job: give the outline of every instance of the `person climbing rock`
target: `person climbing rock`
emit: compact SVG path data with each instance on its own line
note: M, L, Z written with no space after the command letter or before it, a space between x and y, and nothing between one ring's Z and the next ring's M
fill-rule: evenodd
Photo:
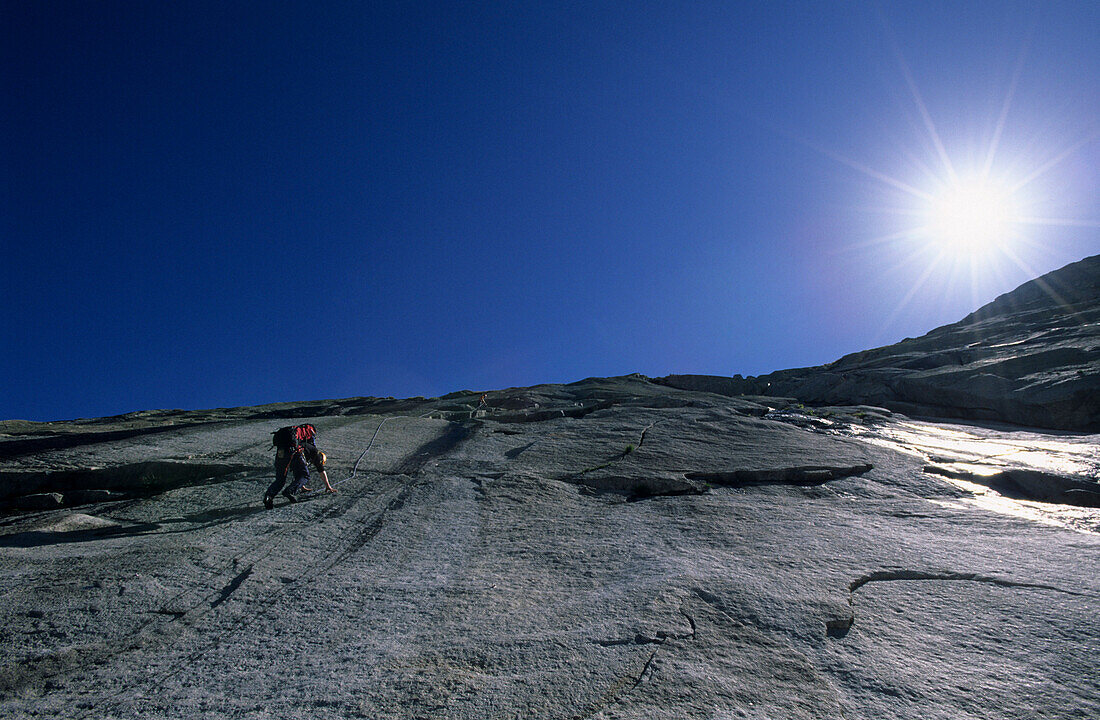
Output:
M273 432L272 446L276 449L275 463L275 479L266 492L263 500L265 507L269 509L273 507L275 495L280 493L291 502L297 502L297 496L300 492L309 490L306 484L310 477L310 464L316 469L324 483L328 492L335 493L335 489L330 482L325 469L326 456L315 445L316 431L311 424L283 427ZM293 472L294 481L285 488L288 472Z

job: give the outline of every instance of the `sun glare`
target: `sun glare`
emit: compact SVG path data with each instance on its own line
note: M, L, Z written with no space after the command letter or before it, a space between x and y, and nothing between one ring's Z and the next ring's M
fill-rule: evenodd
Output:
M928 280L936 276L949 293L957 283L968 283L975 308L995 289L1004 289L1013 265L1031 277L1040 275L1027 259L1043 251L1042 227L1100 228L1099 221L1050 213L1052 207L1061 207L1046 175L1100 138L1100 128L1084 129L1078 138L1063 138L1057 147L1044 147L1047 143L1037 138L1013 148L1006 133L1017 87L1025 69L1027 43L1021 49L998 114L988 122L975 116L975 127L988 129L988 133L971 133L969 144L959 144L965 135L956 131L949 146L941 136L901 50L887 24L886 31L917 115L913 126L924 126L919 146L900 149L906 172L899 175L881 170L805 139L795 138L819 152L875 181L880 205L872 205L874 213L890 215L883 233L853 243L845 249L887 249L895 254L893 270L908 266L914 280L885 321L886 326L915 298Z
M1011 194L1007 189L989 181L978 179L953 183L931 198L927 210L927 222L926 231L929 240L947 253L972 257L985 255L1002 248L1009 240L1013 230L1012 226L1018 214Z

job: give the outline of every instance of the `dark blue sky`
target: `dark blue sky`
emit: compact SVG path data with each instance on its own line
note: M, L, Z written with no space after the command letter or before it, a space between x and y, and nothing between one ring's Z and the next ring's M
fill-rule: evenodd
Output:
M1099 251L1100 3L1066 2L271 3L45 2L6 2L0 13L2 171L0 229L3 239L0 418L60 419L166 407L197 408L364 395L429 395L633 372L747 374L820 363L949 323L1029 278ZM947 170L983 164L995 143L991 173L1017 185L1025 216L1003 247L981 257L946 255L909 231L923 222L913 190L928 194Z

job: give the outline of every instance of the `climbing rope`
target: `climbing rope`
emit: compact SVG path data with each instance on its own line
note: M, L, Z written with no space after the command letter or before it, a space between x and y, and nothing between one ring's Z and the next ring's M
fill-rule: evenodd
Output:
M393 419L392 415L382 419L376 428L369 443L359 456L354 464L351 474L347 477L332 484L334 488L351 480L356 476L359 465L362 459L369 451L372 447L375 440L382 426L389 420Z
M342 479L331 484L333 488L337 487L353 479L357 474L358 468L361 461L372 448L381 428L387 421L402 418L411 418L416 419L425 418L439 410L432 410L417 416L390 416L383 418L376 428L368 445L360 454L354 464L351 474ZM320 491L320 489L311 489L307 494L312 494Z

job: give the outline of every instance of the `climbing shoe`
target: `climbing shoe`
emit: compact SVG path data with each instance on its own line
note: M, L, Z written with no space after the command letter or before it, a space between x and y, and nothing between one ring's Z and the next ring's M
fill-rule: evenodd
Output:
M294 494L288 489L280 493L292 503L296 503L298 501Z
M263 499L263 502L266 509L273 509L273 497L265 495Z

